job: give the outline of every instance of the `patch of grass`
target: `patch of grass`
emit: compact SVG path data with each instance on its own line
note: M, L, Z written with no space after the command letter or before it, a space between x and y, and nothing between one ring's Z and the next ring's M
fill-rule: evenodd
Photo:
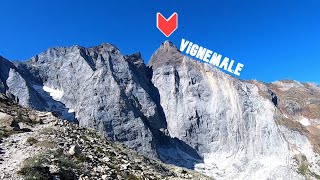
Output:
M115 165L120 163L108 163L108 167L112 169L116 170L116 172L121 172L119 167Z
M100 147L96 147L96 151L99 153L104 153L104 150Z
M299 173L304 176L308 176L307 175L309 171L308 164L303 163L303 164L300 165L298 169L298 173Z
M40 146L48 149L52 149L58 146L53 142L48 140L42 140L44 141L39 141L35 144L38 146Z
M48 168L43 165L48 163L48 161L43 155L39 155L31 158L29 158L24 161L23 166L19 171L18 173L24 176L26 180L27 179L42 179L46 180L52 178L50 177L49 168Z
M32 168L30 169L29 169L27 173L24 178L26 180L51 180L52 178L50 174L47 170L43 169L36 168Z
M86 162L88 159L85 155L81 154L81 155L77 157L77 160L81 162Z
M304 176L307 176L309 172L308 163L309 165L307 158L304 154L300 153L301 154L295 154L293 158L296 160L299 166L297 172L298 170L298 173Z
M41 134L50 135L52 135L56 133L56 130L54 128L48 127L46 128L45 128L41 130Z
M72 159L67 158L69 157L63 156L59 158L58 158L57 162L59 166L60 167L66 169L79 169L79 168Z
M1 130L0 128L0 139L2 139L8 137L9 135L5 130Z
M69 170L73 172L76 171L81 172L81 166L76 164L72 158L60 152L52 151L47 151L46 153L40 154L25 160L22 167L19 171L18 173L23 176L24 176L24 179L37 179L42 180L52 179L52 177L49 170L49 165L53 164L59 167L59 169L64 170ZM53 155L54 157L54 161L51 161L52 157L49 157Z
M125 178L125 179L130 180L141 180L141 178L139 178L136 176L132 174L130 174L126 177Z
M38 140L33 137L28 137L26 141L28 143L31 145L33 145L39 142L38 141Z
M296 160L299 165L298 169L297 170L298 173L302 175L308 179L310 179L310 177L313 177L317 179L320 179L320 176L317 174L311 171L310 172L309 165L306 155L305 157L305 155L300 153L301 154L298 154L294 155L294 159Z

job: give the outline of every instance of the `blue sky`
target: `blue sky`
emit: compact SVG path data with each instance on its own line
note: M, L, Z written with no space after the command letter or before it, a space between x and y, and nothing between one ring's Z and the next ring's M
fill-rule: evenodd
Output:
M140 52L146 62L163 41L170 40L179 47L182 38L188 39L245 65L239 78L246 79L255 79L268 82L280 79L291 79L320 83L320 60L319 56L320 48L320 0L284 0L280 2L276 0L242 0L213 1L207 0L188 1L176 0L119 0L115 1L99 0L84 1L60 0L51 1L35 0L31 1L3 0L1 4L0 19L1 24L0 35L0 55L12 60L25 60L53 46L70 46L76 44L88 47L98 45L104 42L109 42L115 45L125 54ZM179 13L179 28L168 39L157 30L155 17L157 12L161 12L164 16L168 17L174 12Z

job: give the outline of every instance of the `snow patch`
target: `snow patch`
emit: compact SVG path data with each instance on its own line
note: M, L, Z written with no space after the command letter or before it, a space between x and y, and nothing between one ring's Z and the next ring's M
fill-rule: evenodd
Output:
M69 108L68 113L74 113L76 111L74 109L70 109Z
M64 93L63 91L54 89L46 86L43 86L43 90L48 93L49 93L52 98L57 101L61 101L62 97L63 97Z
M299 121L303 126L307 126L311 125L308 119L304 118L303 118Z
M47 86L35 85L31 86L45 99L46 103L49 106L46 106L46 111L50 111L56 113L59 118L64 119L71 121L69 122L72 122L76 120L75 115L75 110L66 106L61 100L64 95L64 92L61 90L54 89Z

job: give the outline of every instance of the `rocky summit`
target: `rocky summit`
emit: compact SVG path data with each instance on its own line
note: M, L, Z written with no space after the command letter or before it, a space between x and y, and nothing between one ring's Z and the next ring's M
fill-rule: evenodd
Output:
M150 159L158 159L165 163L192 169L216 179L320 179L320 88L317 84L299 82L291 80L282 80L271 83L265 83L255 80L242 80L226 74L209 64L204 64L185 56L170 42L166 40L152 56L147 67L139 53L124 56L114 45L106 44L90 48L86 48L79 46L51 48L27 61L12 62L0 57L0 93L4 93L12 101L35 111L50 112L56 117L78 125L66 124L57 125L61 127L76 126L84 131L88 128L96 130L109 142L102 142L93 148L101 147L105 151L104 145L113 142L118 142ZM80 142L72 140L72 137L83 134L67 130L57 133L61 139L65 136L71 139L62 145L69 156L81 157L82 151ZM6 115L0 115L6 125L12 120ZM89 172L85 176L99 177ZM74 175L82 175L75 170ZM21 161L27 155L21 155ZM157 177L162 177L160 171Z

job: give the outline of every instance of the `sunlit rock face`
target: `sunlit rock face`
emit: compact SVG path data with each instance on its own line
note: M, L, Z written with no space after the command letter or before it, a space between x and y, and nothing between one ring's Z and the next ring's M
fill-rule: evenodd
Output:
M277 107L278 100L282 103L268 85L255 81L242 81L224 73L209 65L201 63L181 55L172 44L165 42L153 56L149 64L153 70L152 82L159 90L163 109L165 114L170 136L175 137L185 142L198 152L205 162L195 164L195 169L218 179L305 179L303 173L296 172L303 162L297 157L306 156L312 172L319 174L319 160L313 150L314 148L307 137L301 131L290 128L290 122L281 122L287 115Z

